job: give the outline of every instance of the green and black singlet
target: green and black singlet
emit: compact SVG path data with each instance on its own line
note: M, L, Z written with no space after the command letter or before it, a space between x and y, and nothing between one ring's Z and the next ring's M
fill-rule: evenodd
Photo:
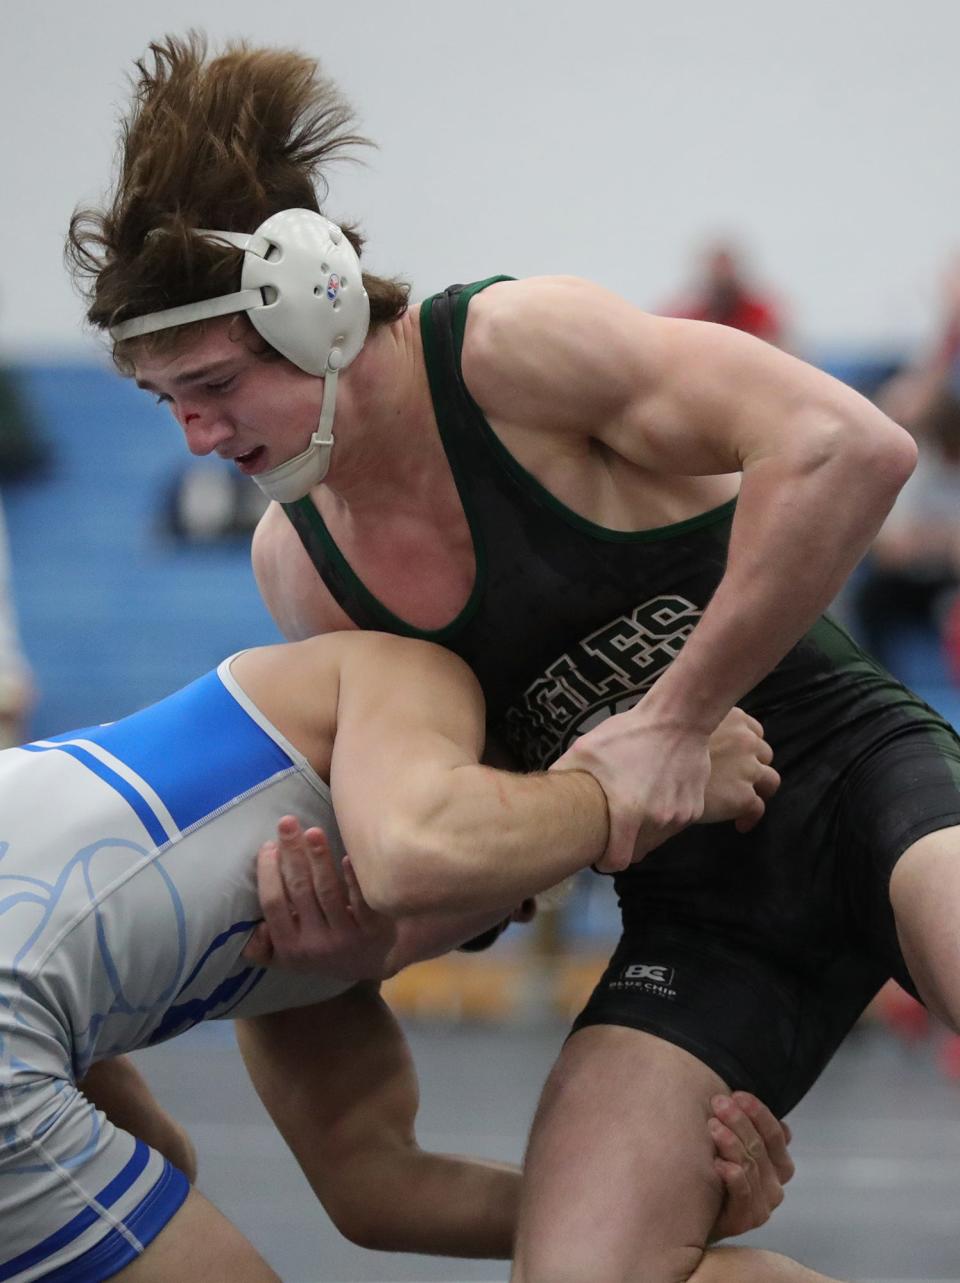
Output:
M743 837L731 825L693 826L616 879L626 934L578 1025L609 1022L644 1029L677 1043L713 1067L732 1086L748 1087L782 1113L806 1091L880 983L892 973L909 986L886 891L898 856L918 837L960 822L960 744L946 723L863 653L843 630L824 616L741 703L762 720L784 782L759 828ZM636 702L676 656L704 611L724 572L735 501L675 525L627 533L600 528L563 506L508 453L465 388L460 355L470 299L500 277L436 294L421 306L423 345L437 424L471 531L477 564L473 592L459 616L440 631L416 630L391 613L364 587L341 553L309 498L285 508L330 593L357 626L433 640L460 654L477 674L486 697L490 724L529 770L545 769L583 730Z

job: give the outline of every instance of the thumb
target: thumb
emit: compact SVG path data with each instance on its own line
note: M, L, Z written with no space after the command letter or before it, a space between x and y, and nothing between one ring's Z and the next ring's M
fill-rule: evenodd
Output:
M754 793L735 821L736 830L741 833L746 833L753 829L763 817L765 810L765 805L762 799Z
M242 952L244 959L252 964L263 967L268 966L272 960L274 951L268 927L265 922L261 922L255 928Z

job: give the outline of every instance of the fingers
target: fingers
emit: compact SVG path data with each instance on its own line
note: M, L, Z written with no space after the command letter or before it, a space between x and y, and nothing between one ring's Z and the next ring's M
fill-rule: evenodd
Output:
M597 871L603 873L616 873L628 867L631 862L637 862L645 856L655 843L641 832L636 836L633 826L610 807L610 828L606 850L601 858L594 866Z
M750 1190L749 1202L745 1198L741 1184L728 1175L725 1186L732 1180L737 1196L736 1204L724 1206L718 1225L724 1234L732 1234L731 1224L739 1224L744 1216L748 1222L738 1232L763 1224L783 1200L783 1182L793 1174L793 1167L786 1150L784 1134L778 1122L760 1102L747 1093L736 1093L736 1098L718 1095L710 1102L715 1114L709 1123L709 1130L717 1149L717 1160L738 1165L743 1171Z
M263 966L269 962L295 969L316 964L318 959L344 931L353 929L353 921L328 843L321 829L312 828L304 832L295 817L287 816L278 823L277 840L262 844L257 859L257 886L265 921L263 929L256 932L247 946L249 959Z
M258 894L268 933L275 949L289 948L295 936L295 926L280 869L278 848L276 842L267 842L260 847L257 859L256 871Z
M325 870L322 863L324 854L328 854L325 839L319 829L310 830L310 838L301 829L299 823L292 817L284 817L278 826L278 847L277 866L279 876L283 884L290 912L291 922L301 935L308 935L322 928L327 920L326 907L320 895L320 889L325 885ZM323 841L317 842L318 833Z
M745 724L760 740L764 740L764 729L761 723L751 715L744 713Z
M769 800L779 789L781 782L781 777L775 769L769 766L764 766L754 784L755 791L763 798Z
M781 778L778 772L769 766L762 766L752 784L752 794L747 800L743 810L736 820L735 825L738 832L745 833L753 829L765 815L765 801L773 797L780 787Z
M753 792L749 798L735 821L735 826L738 832L745 833L753 829L763 817L765 810L765 805L762 799L757 793Z
M755 1216L754 1193L745 1170L737 1162L716 1158L715 1169L723 1185L725 1195L721 1222L717 1225L717 1237L736 1237L756 1227L759 1223Z
M302 885L303 894L310 900L310 907L318 910L321 916L336 933L347 930L353 925L348 906L348 899L345 886L339 874L325 835L321 829L314 827L306 831L299 854L309 871L309 884ZM295 900L295 907L300 909Z
M342 863L341 869L347 893L347 901L353 920L361 930L368 932L378 925L382 916L375 911L369 906L364 898L351 861L345 856Z
M744 1092L735 1092L732 1099L752 1124L763 1145L779 1181L785 1184L792 1178L795 1172L795 1166L787 1148L793 1136L788 1124L780 1122L764 1104L756 1097Z
M723 1182L725 1197L714 1232L714 1237L729 1237L744 1233L765 1223L773 1209L766 1193L756 1160L746 1149L740 1137L716 1117L709 1119L709 1132L716 1149L715 1168Z

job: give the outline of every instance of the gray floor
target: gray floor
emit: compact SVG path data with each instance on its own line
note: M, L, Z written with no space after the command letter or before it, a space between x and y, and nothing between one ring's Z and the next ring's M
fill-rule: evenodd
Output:
M928 1047L906 1050L879 1031L858 1032L793 1118L798 1171L783 1209L752 1241L787 1253L842 1279L960 1282L960 1084L947 1082L936 1070ZM395 1283L507 1279L505 1265L370 1254L343 1242L325 1219L244 1078L228 1026L208 1026L139 1058L159 1096L191 1130L201 1155L201 1188L241 1227L287 1283ZM537 1094L564 1032L562 1028L528 1031L415 1026L409 1030L422 1082L421 1141L428 1146L518 1160Z

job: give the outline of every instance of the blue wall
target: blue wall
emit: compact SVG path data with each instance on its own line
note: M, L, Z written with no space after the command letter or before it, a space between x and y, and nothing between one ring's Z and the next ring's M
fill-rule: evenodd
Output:
M212 548L182 548L163 536L161 520L164 496L187 458L177 425L148 396L110 370L89 366L31 366L15 371L52 452L49 475L5 487L4 496L12 550L14 591L26 650L36 674L40 697L30 728L35 736L116 718L163 695L211 667L233 650L279 639L259 599L250 568L247 540Z

